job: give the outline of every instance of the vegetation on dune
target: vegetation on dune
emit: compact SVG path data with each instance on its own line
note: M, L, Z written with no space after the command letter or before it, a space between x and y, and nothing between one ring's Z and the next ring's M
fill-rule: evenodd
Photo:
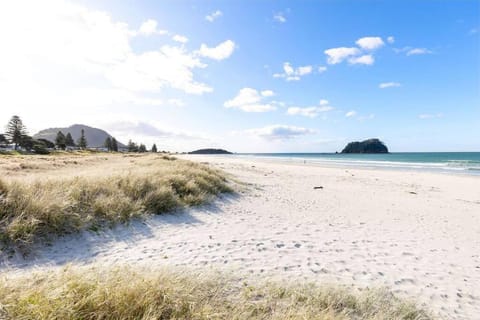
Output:
M56 177L50 172L40 178L25 181L21 179L0 179L0 242L20 248L25 248L38 239L47 239L55 235L66 234L89 228L97 228L99 224L125 222L132 218L145 214L160 214L184 206L202 204L212 196L230 190L225 178L220 172L203 165L176 159L172 157L144 156L137 164L125 158L123 166L112 172L98 172L94 175L61 175ZM36 170L35 162L26 160L20 164L20 169ZM53 170L58 170L58 164L52 156ZM121 156L110 158L97 158L105 160L121 158ZM72 161L70 165L75 165L76 161ZM94 171L95 166L90 165Z
M413 319L417 320L432 319L430 315L409 302L401 301L386 291L373 291L369 290L357 293L343 289L323 288L313 284L289 286L272 283L252 286L246 283L240 284L226 277L189 275L165 271L135 270L127 267L112 269L67 267L62 270L35 273L10 279L6 278L0 279L0 316L9 319L326 319L330 320L361 319Z

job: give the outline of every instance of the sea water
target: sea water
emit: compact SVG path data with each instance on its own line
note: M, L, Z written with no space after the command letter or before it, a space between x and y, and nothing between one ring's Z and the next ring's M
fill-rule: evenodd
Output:
M251 157L308 163L329 165L362 167L373 168L386 168L444 172L469 174L474 175L480 175L480 152L417 152L413 153L364 154L306 153L249 153L235 154L232 156L245 157Z

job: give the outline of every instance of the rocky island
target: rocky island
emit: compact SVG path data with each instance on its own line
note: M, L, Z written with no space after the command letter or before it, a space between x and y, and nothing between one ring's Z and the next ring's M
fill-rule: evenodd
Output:
M198 150L194 150L196 151L189 152L189 154L232 154L232 152L227 151L223 149L200 149Z
M343 149L341 153L389 153L388 149L383 142L378 139L374 138L370 139L359 142L357 141L348 143L346 147Z

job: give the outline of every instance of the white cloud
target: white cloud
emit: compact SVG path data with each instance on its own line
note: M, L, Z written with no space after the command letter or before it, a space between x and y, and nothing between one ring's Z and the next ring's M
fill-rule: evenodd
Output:
M150 19L149 19L144 22L141 25L138 31L139 34L147 36L154 34L158 34L161 35L166 34L169 32L165 30L158 30L157 28L158 24L156 20Z
M217 10L215 11L210 14L206 16L205 17L206 20L210 22L212 22L223 15L223 13L219 10Z
M231 40L227 40L212 48L209 48L206 44L202 44L198 52L199 55L203 57L207 57L216 60L222 60L227 58L230 57L233 52L235 48L235 43Z
M413 49L409 49L406 53L407 56L413 55L417 55L430 54L433 52L425 48L411 48Z
M265 97L269 97L274 96L274 92L271 90L263 90L265 91L261 91L261 95Z
M340 63L349 57L358 55L360 52L359 48L353 47L341 47L337 48L333 48L325 50L324 53L328 56L327 61L328 64L336 64Z
M387 41L389 44L393 44L395 42L395 38L393 36L389 36L387 39Z
M21 0L6 4L0 2L0 37L5 47L0 52L0 66L2 82L2 93L8 87L10 92L21 90L25 92L33 92L42 87L44 92L32 103L26 95L17 98L4 94L0 95L0 104L17 106L30 104L35 105L50 104L53 95L48 92L77 92L69 87L83 87L88 88L100 84L106 90L124 90L138 93L143 92L160 93L162 88L174 88L190 94L202 94L214 90L208 85L196 80L194 72L207 67L196 53L177 46L162 46L156 50L132 50L132 37L138 34L148 35L158 33L157 22L151 19L144 22L138 31L130 29L126 23L117 21L107 12L91 10L85 7L65 1L28 2L29 11L24 13L25 3ZM11 26L17 24L15 17L24 15L25 20L21 28L11 33ZM71 96L70 101L82 100L86 98ZM137 96L136 101L140 101L141 96ZM49 99L43 102L38 99ZM92 105L98 105L92 101Z
M375 118L375 114L361 115L358 114L357 111L353 110L351 110L346 113L345 112L345 117L358 120L359 121L363 121L370 120Z
M327 67L323 66L319 66L318 68L318 72L321 73L325 72L326 70L327 72Z
M363 56L356 57L352 57L348 59L348 62L351 64L359 64L372 65L374 62L374 57L371 55L361 55Z
M356 43L359 47L365 50L374 50L384 46L384 44L383 40L379 37L364 37L357 40Z
M443 117L443 114L442 113L438 113L436 114L420 114L418 117L421 119L426 119L439 118Z
M319 106L303 107L289 107L287 110L287 114L290 115L299 115L314 118L318 116L321 113L333 110L334 108L329 104L328 100L323 99L319 101Z
M188 38L184 36L180 35L177 34L172 37L173 40L180 43L184 43L183 44L188 42Z
M155 92L164 87L169 87L181 90L190 94L201 94L213 91L213 89L205 84L195 81L193 74L193 69L207 67L199 59L185 51L185 49L171 46L162 46L159 51L150 51L138 55L130 54L123 62L108 69L105 73L106 78L110 80L112 84L118 87L134 91L140 91Z
M401 85L400 83L394 82L384 82L386 83L381 83L379 84L379 88L383 89L385 88L396 87L400 87Z
M263 112L272 111L276 109L275 105L271 102L267 103L264 102L265 99L274 95L273 91L269 90L264 90L259 93L256 89L250 88L244 88L239 91L236 97L232 99L225 102L223 107L230 108L234 108L239 109L246 112Z
M477 29L479 28L472 28L471 30L470 28L469 34L472 35L477 34L479 30Z
M312 73L313 69L314 68L310 65L303 66L295 68L291 66L292 65L288 62L283 63L283 68L284 72L282 73L277 73L272 76L275 78L283 78L287 81L296 81L300 80L302 76Z
M307 128L293 126L287 125L272 125L267 127L246 130L247 133L256 136L269 140L284 140L315 133L315 131Z
M273 17L274 20L280 23L285 23L287 21L284 15L280 12L281 13L276 13Z

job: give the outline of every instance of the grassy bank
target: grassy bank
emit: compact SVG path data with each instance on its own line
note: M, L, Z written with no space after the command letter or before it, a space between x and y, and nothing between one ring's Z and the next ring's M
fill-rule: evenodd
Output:
M224 277L212 277L189 275L182 275L165 271L137 270L126 268L107 269L95 268L75 268L71 267L62 270L46 271L18 277L14 279L0 278L0 317L11 319L327 319L331 320L344 319L409 319L413 320L432 319L430 315L409 302L401 301L385 291L364 291L360 293L353 293L344 289L321 288L312 284L286 286L278 283L264 284L252 286L246 283L239 284Z
M230 191L225 178L220 172L200 164L176 159L168 156L148 155L141 156L123 155L95 156L74 157L48 156L38 157L34 156L6 158L0 160L0 221L0 244L26 247L37 240L87 229L96 229L103 224L123 222L145 214L160 214L181 207L202 204L211 197L220 193Z

